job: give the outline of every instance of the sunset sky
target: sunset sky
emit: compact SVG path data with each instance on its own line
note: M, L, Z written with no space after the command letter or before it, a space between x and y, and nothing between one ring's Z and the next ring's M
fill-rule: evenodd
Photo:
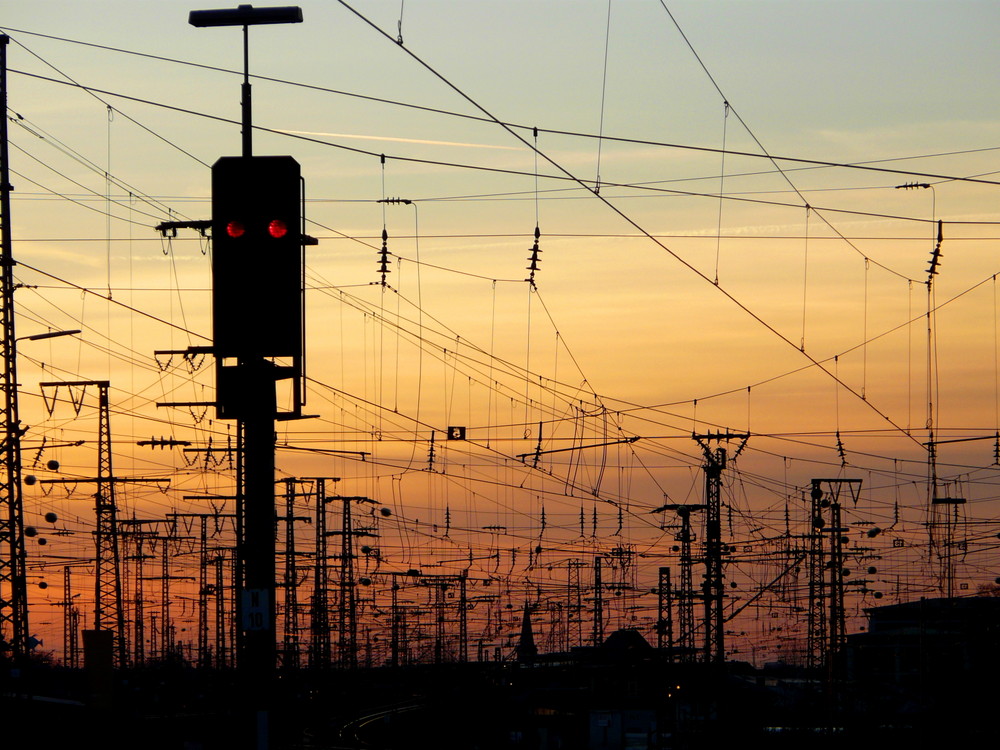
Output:
M995 435L1000 425L996 283L1000 186L999 5L986 1L623 1L305 2L303 24L252 28L250 45L256 154L290 154L300 162L306 185L308 230L320 243L307 249L308 412L317 418L279 424L279 477L337 476L342 494L367 496L393 511L382 528L383 570L458 570L449 560L495 556L471 573L535 586L567 560L628 548L635 559L614 568L622 583L648 589L659 565L674 565L672 518L649 512L666 503L702 502L702 454L691 433L751 433L746 447L726 475L727 535L744 555L726 570L744 597L780 572L782 544L808 524L801 493L814 477L860 477L863 496L849 511L858 543L872 526L887 529L868 554L879 568L850 600L856 617L878 591L893 601L938 594L943 522L928 508L931 495L967 498L956 521L956 580L967 594L998 576ZM234 429L210 410L157 408L156 402L213 400L211 366L153 352L210 344L210 244L189 229L165 241L152 228L161 221L208 219L211 163L239 151L240 31L189 26L190 2L34 1L0 11L8 45L10 135L19 336L82 327L79 337L19 343L26 459L40 479L95 476L96 397L84 393L78 415L65 390L50 414L36 384L56 380L111 380L116 474L170 480L170 486L128 485L118 495L122 517L152 518L172 511L211 512L182 496L232 492L232 473L194 453L135 446L136 441L167 436L218 447ZM30 543L32 584L45 581L32 627L58 643L63 561L79 560L84 597L93 489L39 484L26 488L27 521L52 532L45 548ZM613 626L649 626L652 598L613 611ZM938 490L928 489L928 440L965 440L938 446ZM393 263L384 286L377 265L384 227ZM537 223L541 262L531 285L527 265ZM941 220L943 239L930 293L926 282ZM467 426L466 442L444 440L449 425ZM52 529L39 519L51 509L61 517Z

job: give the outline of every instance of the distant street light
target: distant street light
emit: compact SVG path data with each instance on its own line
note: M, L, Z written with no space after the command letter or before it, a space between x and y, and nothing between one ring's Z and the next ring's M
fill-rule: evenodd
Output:
M250 4L240 5L235 9L201 10L190 11L189 22L194 27L240 26L271 24L294 23L303 21L301 8L296 6L253 8Z
M252 25L299 23L303 21L302 9L297 6L289 6L254 8L248 4L239 6L235 9L199 10L189 11L189 23L198 28L225 26L243 26L244 79L242 85L242 156L252 157L251 92L249 73L248 27Z
M19 341L25 340L30 341L35 341L79 334L83 331L79 329L74 329L72 330L66 330L52 331L26 336L18 337L14 340Z

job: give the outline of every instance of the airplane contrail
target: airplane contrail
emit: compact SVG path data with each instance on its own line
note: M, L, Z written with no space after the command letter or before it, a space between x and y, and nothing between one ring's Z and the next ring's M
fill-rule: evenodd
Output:
M476 148L498 150L522 150L518 147L459 142L379 136L321 132L276 129L276 131L290 134L342 138L420 144L448 146L466 148Z

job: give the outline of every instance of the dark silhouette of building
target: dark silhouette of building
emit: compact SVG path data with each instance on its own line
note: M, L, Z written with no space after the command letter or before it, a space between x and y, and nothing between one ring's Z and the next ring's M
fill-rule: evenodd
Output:
M996 692L994 687L1000 665L1000 597L981 597L925 599L868 610L869 624L867 632L853 634L847 638L846 659L849 694L862 712L904 725L965 737L993 731Z

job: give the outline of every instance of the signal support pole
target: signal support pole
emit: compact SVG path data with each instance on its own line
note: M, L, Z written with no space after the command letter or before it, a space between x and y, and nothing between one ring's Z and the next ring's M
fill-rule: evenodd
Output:
M195 27L243 26L244 79L242 86L242 160L220 159L213 168L213 347L216 360L218 417L238 419L242 428L242 472L238 556L243 575L241 667L246 669L248 681L260 685L251 697L256 716L256 745L261 750L268 747L269 694L276 666L275 587L275 422L277 415L276 381L291 376L296 384L294 410L284 418L301 418L302 338L302 257L301 182L298 165L291 157L253 157L248 41L249 25L296 23L303 21L301 9L295 6L258 8L243 4L234 9L190 11L189 23ZM292 367L281 367L268 358L291 357ZM267 178L280 174L274 185Z
M242 26L243 34L243 50L244 76L241 89L242 133L243 157L252 157L252 118L251 85L249 79L249 25L297 23L303 22L302 10L296 6L254 8L250 5L241 5L234 9L204 10L191 11L189 15L189 23L196 27Z
M274 382L260 376L258 367L258 377L251 378L257 387L250 389L259 400L258 413L243 418L244 438L243 452L244 484L242 491L242 515L243 538L239 543L239 553L243 562L244 588L242 607L243 663L251 674L269 675L274 671L276 659L275 597L275 495L274 491L275 449L274 417L275 403Z

